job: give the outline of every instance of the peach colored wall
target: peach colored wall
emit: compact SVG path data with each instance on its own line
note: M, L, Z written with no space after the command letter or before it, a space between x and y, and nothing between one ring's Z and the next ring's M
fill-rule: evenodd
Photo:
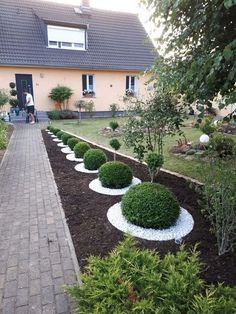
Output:
M95 89L96 95L93 99L96 111L109 111L109 105L114 102L119 104L121 108L124 108L122 98L125 92L126 75L140 75L136 72L101 71L82 70L76 69L62 69L14 67L0 67L0 88L9 89L9 82L15 81L15 74L32 74L34 95L35 102L37 110L48 111L54 109L54 103L49 99L48 95L51 89L59 84L60 85L65 85L71 88L74 92L74 93L69 102L69 109L76 110L73 103L77 100L82 99L82 74L95 74ZM146 86L143 84L149 79L146 77L140 76L137 82L137 91L138 95L143 96L147 95Z

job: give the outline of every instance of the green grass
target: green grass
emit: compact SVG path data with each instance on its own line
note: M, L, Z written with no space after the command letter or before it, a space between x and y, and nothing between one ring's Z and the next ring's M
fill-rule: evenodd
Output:
M53 126L54 126L72 133L85 138L98 144L111 148L109 144L111 137L106 137L101 134L101 130L109 125L109 121L115 120L121 125L125 123L125 118L118 118L114 119L110 118L101 118L97 119L87 119L80 122L73 120L65 120L53 121ZM185 160L184 158L174 155L169 152L170 148L174 146L180 137L179 134L175 136L166 136L164 140L164 168L201 181L203 174L207 173L208 165L204 162L200 160ZM198 142L199 138L202 133L199 129L183 127L182 130L189 141ZM127 148L124 143L121 137L117 139L122 143L122 145L119 151L120 152L133 157L132 149Z

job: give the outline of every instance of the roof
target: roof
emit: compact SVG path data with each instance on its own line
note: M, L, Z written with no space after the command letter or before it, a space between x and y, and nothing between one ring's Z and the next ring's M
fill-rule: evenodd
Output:
M137 15L128 13L110 11L91 8L82 15L75 13L74 6L44 1L26 0L0 0L0 65L40 66L93 69L128 70L141 71L150 68L155 58L154 47L147 35ZM52 23L62 25L77 25L86 28L88 25L88 49L84 51L59 49L47 48L47 24Z

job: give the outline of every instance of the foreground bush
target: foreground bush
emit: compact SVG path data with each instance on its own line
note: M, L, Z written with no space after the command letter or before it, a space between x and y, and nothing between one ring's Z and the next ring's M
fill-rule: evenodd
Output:
M219 134L217 135L216 135L210 140L209 151L210 154L216 154L216 157L221 157L219 158L225 159L230 158L234 153L234 148L236 144L235 144L234 140L226 135Z
M61 137L61 139L64 145L67 145L67 141L71 138L73 137L73 136L67 133L64 133Z
M49 119L54 120L70 119L74 119L78 118L77 114L74 112L70 110L52 110L54 111L47 112L47 114L49 118Z
M107 160L106 154L100 149L89 149L84 155L84 164L86 169L91 170L96 170L100 168Z
M5 149L7 145L7 127L5 122L1 120L0 121L0 149Z
M54 128L52 132L55 136L60 130L61 129L55 128Z
M80 142L74 146L74 151L76 159L77 158L83 158L85 153L90 149L90 145L88 143L84 142Z
M64 133L63 131L58 131L56 134L57 138L60 139L61 139L61 138Z
M78 138L74 137L70 138L69 138L67 142L67 144L71 150L73 150L76 144L80 142L80 140Z
M180 207L177 200L173 194L169 189L162 185L154 183L146 182L133 187L123 196L121 204L123 214L127 220L136 225L148 228L164 229L174 225L179 216L180 212Z
M124 242L120 243L116 249L108 256L103 258L99 257L90 257L85 272L82 276L83 287L77 286L66 288L70 295L76 299L78 313L101 314L128 314L132 313L141 314L180 314L184 313L199 314L207 313L212 314L230 314L234 313L236 304L235 297L235 288L224 287L220 286L214 287L207 287L203 281L199 278L201 267L196 250L192 253L187 253L182 246L177 254L167 254L162 260L157 253L150 250L141 250L136 248L133 239L127 238Z
M100 180L103 187L112 188L123 188L128 186L132 183L133 175L132 171L129 166L124 163L116 161L112 161L106 163L100 167L98 175L99 179Z

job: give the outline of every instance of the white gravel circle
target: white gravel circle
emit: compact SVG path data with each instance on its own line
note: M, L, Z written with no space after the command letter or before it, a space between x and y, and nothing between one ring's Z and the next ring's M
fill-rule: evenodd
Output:
M98 173L98 170L89 170L85 168L84 163L81 163L77 165L76 164L75 169L76 171L86 173Z
M62 142L60 139L56 138L52 140L55 142Z
M57 136L53 134L50 136L53 138L57 138Z
M48 130L48 134L52 135L53 133L49 131Z
M167 229L160 230L160 229L145 228L129 223L123 215L121 208L121 203L117 203L108 209L107 216L109 221L113 226L119 230L132 235L136 237L148 240L161 241L174 240L172 239L178 240L182 238L188 234L192 231L194 225L194 221L192 215L185 209L181 207L180 215L175 225Z
M130 188L131 187L136 185L142 182L141 181L141 180L135 177L133 177L133 179L130 185L127 187L119 189L114 189L103 187L100 180L98 178L93 180L89 185L89 188L92 190L101 194L110 195L122 195L126 193Z
M60 143L56 145L59 147L69 147L67 145L63 144L63 142Z
M61 153L62 152L66 154L70 154L74 152L68 147L65 147L61 149Z
M66 157L66 159L70 160L70 161L83 162L83 159L81 158L76 158L74 153L70 153L72 154L67 154Z

